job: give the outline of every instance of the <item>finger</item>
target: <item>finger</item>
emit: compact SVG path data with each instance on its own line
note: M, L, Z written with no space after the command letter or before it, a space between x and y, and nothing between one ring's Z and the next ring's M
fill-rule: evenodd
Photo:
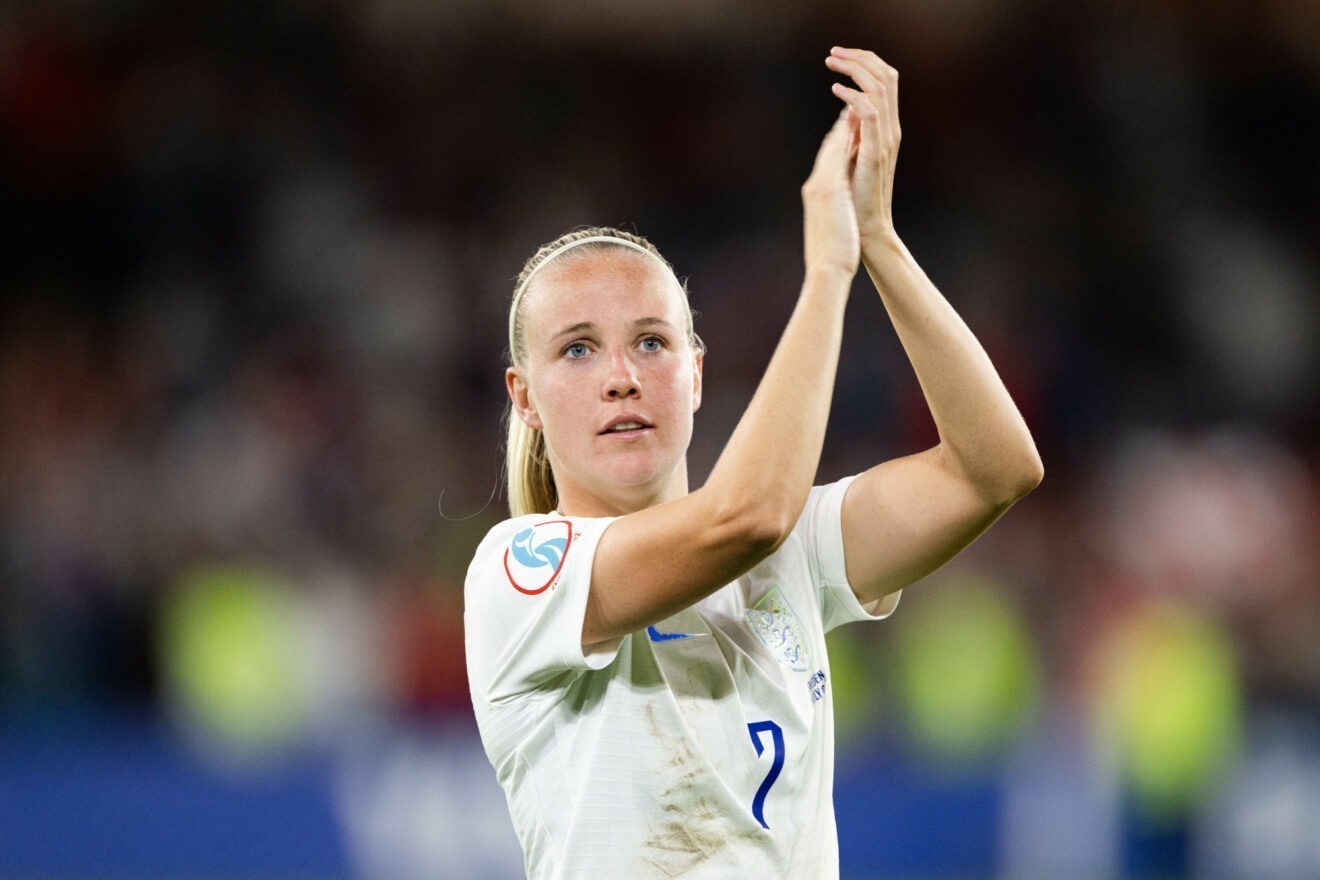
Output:
M834 71L851 77L860 89L873 97L877 104L889 118L891 127L897 126L897 77L894 71L892 76L878 73L859 59L842 58L831 54L826 63ZM882 64L879 60L872 57L877 64Z
M896 81L898 74L897 70L871 51L857 48L851 48L834 46L831 50L831 57L854 61L869 71L875 78L887 82L892 80Z
M848 131L848 153L850 160L855 157L860 141L860 118L846 102L840 114L847 121Z
M883 80L858 60L831 55L826 60L826 64L832 71L842 74L851 78L860 90L870 93L874 93L883 89Z
M847 145L850 132L847 109L845 107L845 112L841 113L825 136L819 148L813 167L812 175L820 174L829 174L843 167L846 156Z
M890 127L896 136L902 130L899 126L899 72L872 51L839 46L834 46L830 51L830 58L838 58L842 62L849 62L860 70L866 71L866 77L883 84L890 97L886 110L890 119ZM837 73L846 73L866 91L866 86L857 77L853 77L853 72L839 69ZM829 66L835 69L834 65Z
M881 148L889 142L888 123L888 116L879 109L871 96L836 82L832 87L834 94L847 103L852 114L858 116L860 137L859 160L870 163L878 162Z
M826 64L832 69L850 76L862 87L863 91L870 91L871 83L879 83L885 86L889 99L886 109L890 118L890 125L895 133L899 132L898 99L898 71L874 53L866 50L840 47L834 47Z
M862 136L861 133L861 117L848 106L846 110L850 131L848 155L851 163L855 163L859 153Z

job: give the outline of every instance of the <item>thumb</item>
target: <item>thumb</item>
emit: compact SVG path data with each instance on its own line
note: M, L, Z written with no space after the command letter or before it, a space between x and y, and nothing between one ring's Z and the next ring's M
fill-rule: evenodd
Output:
M845 108L825 136L819 148L813 167L812 174L827 174L844 171L846 165L851 129L848 118L848 108Z

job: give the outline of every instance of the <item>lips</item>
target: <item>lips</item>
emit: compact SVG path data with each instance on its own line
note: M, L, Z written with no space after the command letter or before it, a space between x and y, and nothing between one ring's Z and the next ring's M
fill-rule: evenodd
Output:
M654 427L650 422L635 414L622 414L609 421L599 434L603 435L612 434L621 434L647 430Z

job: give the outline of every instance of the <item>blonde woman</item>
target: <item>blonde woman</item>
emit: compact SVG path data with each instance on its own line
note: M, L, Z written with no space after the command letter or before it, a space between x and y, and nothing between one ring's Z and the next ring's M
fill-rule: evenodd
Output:
M702 392L703 346L694 332L685 290L659 252L640 237L608 228L581 229L541 248L524 267L510 307L508 486L512 518L493 528L474 555L465 588L468 671L481 737L506 794L529 876L538 878L838 876L833 805L832 686L824 633L841 623L887 617L904 587L954 556L1042 478L1042 465L1026 426L979 343L908 253L893 227L890 204L899 133L896 72L871 52L835 47L825 63L856 86L833 85L844 111L825 137L803 190L805 276L797 305L752 400L704 486L690 491L685 458ZM836 370L845 306L859 262L865 265L917 375L940 433L938 446L813 489Z

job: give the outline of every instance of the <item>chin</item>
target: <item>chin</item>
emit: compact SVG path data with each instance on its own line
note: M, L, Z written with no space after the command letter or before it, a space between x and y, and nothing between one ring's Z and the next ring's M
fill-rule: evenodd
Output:
M625 456L621 459L605 463L597 472L603 488L615 488L629 494L637 491L658 490L672 477L676 466L676 462L660 462L650 455Z
M607 468L604 475L604 484L630 490L642 489L662 481L662 472L653 467L638 466L637 467Z

